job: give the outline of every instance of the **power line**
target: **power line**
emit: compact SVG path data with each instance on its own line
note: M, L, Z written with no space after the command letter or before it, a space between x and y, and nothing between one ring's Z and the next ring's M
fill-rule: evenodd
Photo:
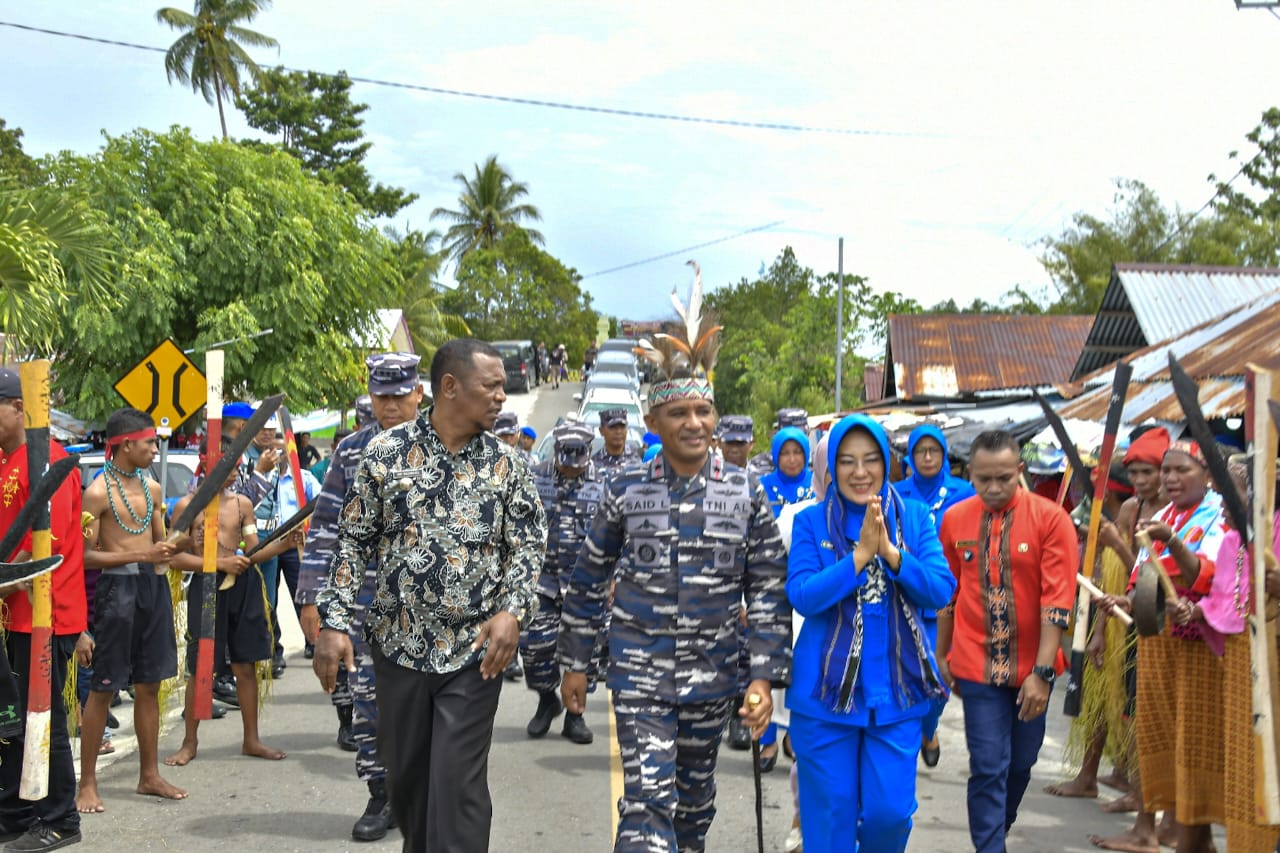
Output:
M1213 194L1204 204L1188 217L1179 222L1178 227L1152 251L1152 258L1158 257L1160 252L1176 239L1185 229L1189 225L1205 211L1229 188L1234 181L1244 173L1246 169L1256 161L1263 157L1263 152L1259 151L1255 156L1244 162L1232 177L1224 183L1219 185Z
M478 92L387 80L369 77L346 75L351 81L376 86L416 91L440 95L538 107L652 120L721 126L749 129L850 136L940 138L940 134L875 129L814 126L775 122L729 119L607 107ZM151 52L168 53L165 48L39 27L7 21L0 21L1 26L58 37L75 39L107 45ZM297 73L312 73L333 79L337 74L285 67L284 70Z
M597 277L686 254L690 252L722 243L747 235L768 230L789 221L784 219L751 228L729 235L702 243L686 247L662 254L581 276L583 280L590 278Z

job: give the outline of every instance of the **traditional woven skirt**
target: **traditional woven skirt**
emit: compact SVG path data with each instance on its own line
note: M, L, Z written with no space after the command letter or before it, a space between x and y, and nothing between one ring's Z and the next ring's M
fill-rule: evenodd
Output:
M1166 633L1138 640L1138 679L1137 702L1138 757L1145 807L1149 812L1174 808L1176 819L1186 825L1225 823L1224 793L1225 779L1224 739L1220 700L1224 685L1224 665L1202 641L1173 638Z
M1227 849L1232 853L1273 853L1280 838L1280 826L1258 826L1255 789L1256 752L1254 736L1249 637L1247 633L1227 636L1223 660L1224 675L1222 706L1226 773L1225 794Z

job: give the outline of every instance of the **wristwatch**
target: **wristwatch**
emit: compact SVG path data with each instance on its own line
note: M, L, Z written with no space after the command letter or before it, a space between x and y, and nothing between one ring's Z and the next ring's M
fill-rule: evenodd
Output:
M523 624L526 613L525 608L513 605L506 608L506 612L507 612L514 616L519 626L523 629Z
M1051 686L1056 678L1056 674L1055 669L1051 666L1045 666L1037 665L1032 667L1032 673Z

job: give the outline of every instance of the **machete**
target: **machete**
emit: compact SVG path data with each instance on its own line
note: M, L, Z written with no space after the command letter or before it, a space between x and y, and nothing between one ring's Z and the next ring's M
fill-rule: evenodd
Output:
M46 558L17 563L0 563L0 587L21 583L52 571L59 567L63 561L62 555L53 555Z
M1242 544L1247 544L1252 537L1249 513L1238 491L1234 488L1226 461L1219 452L1216 441L1199 404L1199 387L1180 365L1171 351L1168 356L1172 386L1187 419L1190 431L1204 456L1210 473L1236 530L1240 533Z
M1074 443L1070 436L1062 419L1039 392L1033 389L1033 395L1042 408L1048 422L1059 442L1069 464L1070 474L1076 485L1080 488L1083 495L1089 495L1092 489L1092 483L1090 479L1090 468L1084 464Z
M254 548L247 552L245 556L252 557L269 545L290 534L297 527L308 519L314 513L318 498L313 499L282 523L266 537L260 540Z
M1083 573L1092 573L1098 550L1103 505L1106 496L1111 465L1133 366L1123 361L1115 363L1113 387L1104 426L1104 434L1094 478L1093 492L1083 565ZM1064 715L1078 717L1082 708L1083 685L1090 605L1091 600L1087 590L1079 589L1075 611L1069 675L1064 701Z
M285 395L279 394L268 398L261 403L238 435L222 453L220 460L206 476L182 512L172 525L166 541L173 543L177 541L178 535L187 531L196 518L222 489L226 481L240 462L241 457L258 433L280 405Z
M0 540L0 556L11 556L32 526L36 516L42 507L46 507L58 489L78 464L80 457L74 454L58 460L50 465L45 473L31 489L28 499L19 512L9 529Z

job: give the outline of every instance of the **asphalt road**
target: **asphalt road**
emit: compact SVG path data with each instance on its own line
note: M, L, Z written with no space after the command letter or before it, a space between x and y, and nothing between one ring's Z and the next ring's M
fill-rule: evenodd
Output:
M352 756L335 748L336 718L302 655L296 624L285 621L289 665L261 719L263 740L288 752L285 761L269 762L239 755L239 713L201 725L200 757L186 768L164 768L167 779L191 791L187 801L162 801L133 794L138 764L129 733L130 703L117 710L125 727L117 738L118 752L99 774L107 813L83 817L85 842L119 851L308 851L399 851L398 832L381 842L362 844L350 841L350 828L363 809L368 793L355 777ZM595 743L580 747L559 736L559 720L545 739L529 740L524 730L537 698L520 683L505 683L496 721L489 776L495 807L490 849L504 853L597 853L611 849L619 780L604 695L590 696L586 718L596 735ZM1060 777L1059 759L1067 725L1056 699L1051 712L1050 736L1008 847L1012 850L1051 853L1089 850L1088 833L1118 834L1128 825L1126 818L1101 814L1095 801L1055 799L1039 792L1043 785ZM918 779L918 810L910 851L959 851L969 848L965 817L966 756L959 703L950 704L941 725L943 757L937 769L921 769ZM721 749L718 773L718 813L707 844L710 852L755 850L754 793L749 753ZM766 850L781 851L790 823L789 762L783 758L774 772L763 777ZM572 404L573 385L555 391L545 388L529 397L513 396L510 405L541 434ZM161 740L162 758L181 744L181 722L174 714Z

